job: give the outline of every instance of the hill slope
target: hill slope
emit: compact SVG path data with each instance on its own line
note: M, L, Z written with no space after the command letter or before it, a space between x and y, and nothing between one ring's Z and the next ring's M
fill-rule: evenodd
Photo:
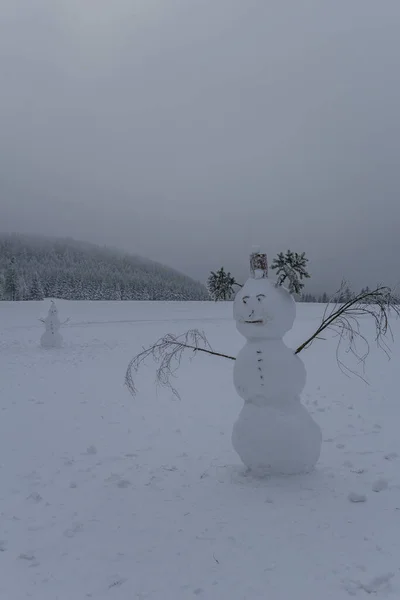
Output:
M110 249L69 239L55 239L15 234L0 234L0 300L30 300L46 297L81 300L209 300L207 290L202 284L172 269L158 263Z

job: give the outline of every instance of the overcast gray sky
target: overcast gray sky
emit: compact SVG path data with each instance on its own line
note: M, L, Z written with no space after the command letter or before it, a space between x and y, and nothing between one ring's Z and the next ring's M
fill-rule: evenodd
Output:
M392 284L400 280L400 0L1 0L0 7L0 230L62 235L115 246L167 263L200 279L222 264L243 279L252 244L263 244L270 256L288 248L308 253L313 279L309 289L334 288L344 275L355 287L380 282Z

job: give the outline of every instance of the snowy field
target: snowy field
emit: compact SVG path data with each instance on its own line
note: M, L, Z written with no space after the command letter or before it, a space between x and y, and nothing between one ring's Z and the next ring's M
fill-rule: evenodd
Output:
M231 430L243 403L233 389L231 361L203 355L182 364L175 382L182 400L154 386L155 367L151 362L138 374L138 397L133 400L124 384L125 369L132 356L167 332L180 333L190 328L204 329L214 349L236 355L244 342L235 329L230 304L196 303L99 303L59 301L60 318L72 319L62 330L65 346L60 350L44 350L38 346L43 327L37 318L45 316L50 303L0 303L0 600L191 600L339 600L351 597L400 599L400 417L399 394L400 322L392 321L396 341L391 362L373 347L366 372L370 385L342 374L335 363L335 340L319 341L302 354L309 377L302 399L323 430L323 452L316 471L307 476L260 480L247 476L231 446ZM285 341L293 348L317 327L321 306L299 305L297 323ZM356 499L365 494L366 502L350 502L349 495Z

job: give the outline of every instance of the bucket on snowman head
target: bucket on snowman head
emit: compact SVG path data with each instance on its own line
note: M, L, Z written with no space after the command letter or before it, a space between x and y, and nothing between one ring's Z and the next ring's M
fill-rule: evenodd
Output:
M268 276L268 269L267 254L257 251L253 251L250 256L250 267L251 277L256 279L267 278Z

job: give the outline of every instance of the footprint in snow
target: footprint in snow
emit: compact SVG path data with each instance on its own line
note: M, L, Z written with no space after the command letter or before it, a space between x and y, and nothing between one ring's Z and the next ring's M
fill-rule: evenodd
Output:
M382 478L374 482L372 486L372 490L375 492L380 492L388 488L388 481Z
M344 586L346 590L350 595L355 596L358 591L362 591L370 595L376 596L382 594L386 594L392 591L391 581L394 577L394 573L389 572L375 577L371 580L369 582L365 583L358 581L351 581L347 582Z
M83 531L83 524L79 523L75 523L68 529L64 531L64 536L70 538L74 537L76 534Z
M35 556L31 553L21 553L18 557L20 560L33 561L35 560Z
M369 583L365 584L361 584L361 588L369 594L374 594L385 591L390 591L390 587L391 587L390 583L394 576L394 573L390 572L385 574L379 575L372 579Z
M348 500L353 503L362 503L367 501L367 497L365 494L354 492L350 492L348 496Z
M39 503L43 500L42 496L38 493L36 492L34 492L28 496L27 499L28 500L34 503Z
M120 488L124 489L129 487L131 486L131 482L129 480L123 479L117 483L117 487Z
M396 459L397 457L398 459L398 454L395 452L391 452L393 453L389 453L384 456L385 460L391 461Z
M126 578L116 578L110 585L109 583L108 589L110 589L122 586L127 580Z

